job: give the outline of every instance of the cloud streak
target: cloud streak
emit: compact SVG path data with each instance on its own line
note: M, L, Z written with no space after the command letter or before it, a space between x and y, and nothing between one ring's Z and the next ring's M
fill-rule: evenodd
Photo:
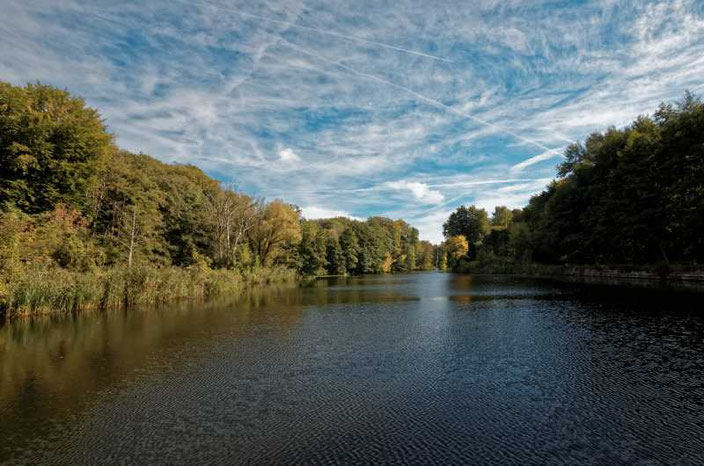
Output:
M292 22L279 20L258 15L231 8L219 6L213 3L197 2L189 2L189 4L197 4L218 9L224 11L232 12L244 17L251 18L266 22L285 26L289 28L294 28L312 32L323 35L329 36L373 46L380 47L426 58L452 63L453 60L421 52L366 39L360 37L342 34L332 31L302 25Z
M511 172L515 173L523 170L529 167L542 162L553 159L560 156L560 153L555 150L550 151L542 153L529 158L520 162L516 164L511 167Z
M492 123L476 116L463 112L432 98L426 96L406 87L373 75L359 71L338 61L330 60L287 42L287 44L298 51L333 65L340 67L354 74L386 85L397 89L409 94L420 101L449 112L457 116L477 122L485 126L510 135L523 142L534 145L549 152L554 152L554 150L535 140L524 137L500 125Z
M0 18L0 77L15 84L40 81L73 91L99 110L123 148L148 153L168 162L195 164L216 178L235 181L245 191L268 198L281 197L315 212L349 213L359 217L382 215L406 218L419 227L423 238L440 241L443 217L459 204L520 206L552 179L564 145L585 138L590 132L628 123L638 115L653 111L660 101L678 99L685 89L701 92L704 73L704 3L694 0L645 0L637 3L596 0L568 3L482 0L424 3L416 0L343 2L326 0L210 1L127 0L118 6L108 0L5 0Z

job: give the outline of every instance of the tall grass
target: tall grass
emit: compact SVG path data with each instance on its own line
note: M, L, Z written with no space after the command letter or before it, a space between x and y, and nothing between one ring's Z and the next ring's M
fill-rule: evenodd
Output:
M13 272L11 276L0 277L0 315L10 317L121 308L142 304L160 304L179 299L203 299L218 295L241 292L246 286L273 283L293 282L297 279L294 271L280 268L258 268L244 272L193 267L188 269L176 268L133 267L123 268L99 269L87 272L79 272L58 268L24 268Z

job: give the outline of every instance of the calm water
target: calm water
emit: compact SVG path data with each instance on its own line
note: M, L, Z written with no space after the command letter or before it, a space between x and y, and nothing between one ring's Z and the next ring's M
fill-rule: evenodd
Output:
M228 301L174 306L166 309L108 313L10 323L0 328L0 462L64 463L131 462L288 463L389 463L704 463L704 313L703 294L498 277L475 277L430 273L321 282L310 288L269 290Z

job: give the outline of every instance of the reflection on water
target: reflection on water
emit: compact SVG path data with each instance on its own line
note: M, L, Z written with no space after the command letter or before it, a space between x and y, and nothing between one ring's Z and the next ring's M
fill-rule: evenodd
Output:
M81 463L205 461L210 462L490 462L695 462L704 455L704 328L700 306L702 294L683 291L561 283L556 281L427 273L406 275L322 280L303 288L269 288L205 304L183 303L165 308L64 316L7 323L0 332L0 461Z
M182 303L160 309L140 309L81 315L66 315L15 321L0 328L0 434L0 459L38 437L45 438L57 429L65 429L61 424L75 422L76 412L92 401L92 397L115 384L124 384L149 372L169 371L172 362L179 363L171 355L184 351L184 345L194 346L207 345L208 341L225 331L231 337L253 325L261 325L267 315L255 311L260 308L275 305L279 311L271 325L282 333L296 324L300 314L300 290L271 287L226 300L217 300L204 304ZM222 312L224 308L233 312Z

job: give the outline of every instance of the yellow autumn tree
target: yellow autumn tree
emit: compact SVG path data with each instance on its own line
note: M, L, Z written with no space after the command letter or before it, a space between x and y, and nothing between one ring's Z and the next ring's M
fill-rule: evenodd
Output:
M450 258L452 265L456 264L459 260L467 256L469 250L469 246L466 238L462 235L457 235L449 238L445 243L445 249Z
M280 200L274 200L261 208L254 226L249 232L250 245L252 250L258 255L262 265L270 265L282 251L283 245L301 240L300 214L294 207Z

